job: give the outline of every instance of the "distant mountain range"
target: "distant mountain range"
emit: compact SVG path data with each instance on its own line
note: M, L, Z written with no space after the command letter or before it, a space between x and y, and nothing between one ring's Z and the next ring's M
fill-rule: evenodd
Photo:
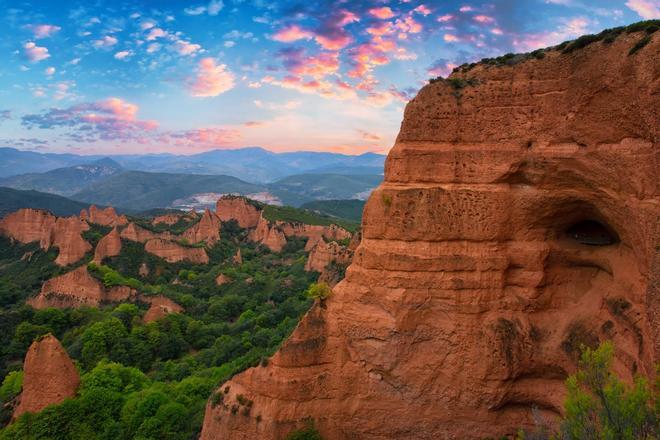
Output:
M306 173L363 174L383 174L385 155L367 153L357 156L323 152L300 152L276 153L257 147L229 150L215 150L192 155L154 154L136 155L86 156L71 154L40 153L0 147L0 177L5 177L46 172L58 169L69 169L78 165L89 165L103 159L110 158L114 164L126 170L156 172L160 173L226 175L235 177L247 182L258 183L269 183L287 176ZM33 177L23 177L28 180Z
M47 210L58 216L63 216L78 215L82 209L88 208L89 204L68 199L64 197L30 190L26 191L0 187L0 218L9 213L22 208L30 208Z

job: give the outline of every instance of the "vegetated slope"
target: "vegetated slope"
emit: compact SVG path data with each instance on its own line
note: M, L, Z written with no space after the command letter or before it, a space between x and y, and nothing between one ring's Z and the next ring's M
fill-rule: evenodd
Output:
M383 175L349 175L329 173L327 174L301 174L287 177L279 180L269 185L273 193L277 195L278 191L286 191L309 200L346 199L366 199L372 190L381 183L383 179Z
M88 208L90 204L69 199L61 196L30 190L17 190L10 188L0 187L0 217L22 208L31 208L47 210L58 216L63 216L78 215L82 209Z
M151 173L139 171L127 171L91 185L87 188L73 195L74 199L91 203L114 206L120 206L137 211L141 211L155 208L168 207L176 200L195 194L211 192L216 193L230 193L247 194L265 191L265 186L248 183L234 177L221 175L201 175L158 173Z
M341 218L353 221L358 223L361 222L363 210L366 202L362 200L351 199L353 200L321 200L308 202L300 206L301 208L318 213L325 216Z
M101 181L111 176L122 172L122 167L116 162L109 158L105 158L92 163L76 165L69 167L59 168L42 173L35 173L23 174L0 179L0 186L10 187L10 188L26 190L33 190L66 196L70 196L82 190L93 183Z
M306 209L297 208L289 206L279 206L258 204L263 208L264 216L266 219L272 222L278 221L302 223L312 225L322 225L327 226L333 224L339 225L352 232L356 230L359 226L359 222L346 218L342 218L330 216L310 210Z

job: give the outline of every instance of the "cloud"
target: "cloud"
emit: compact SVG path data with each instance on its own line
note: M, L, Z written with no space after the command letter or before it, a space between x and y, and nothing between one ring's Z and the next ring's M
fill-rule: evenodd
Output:
M356 131L357 131L363 140L371 142L378 142L382 140L382 137L378 135L371 133L361 129L357 129Z
M338 72L340 65L339 60L339 56L337 52L324 52L314 55L307 55L305 49L288 47L281 50L277 53L278 58L283 59L283 64L289 73L294 75L311 76L318 79Z
M25 26L31 30L33 34L35 39L41 39L50 37L62 29L61 27L55 25L47 24L36 24L32 25Z
M199 62L197 74L194 80L190 85L189 89L192 96L199 97L212 97L217 96L233 88L235 84L235 78L232 72L227 69L226 65L222 64L218 65L213 58L208 57L200 60Z
M224 8L224 4L222 0L211 0L206 7L202 5L188 8L184 8L184 14L192 16L197 16L206 13L210 16L217 16L222 9Z
M203 14L207 11L205 6L196 6L198 7L185 8L183 12L187 15L195 16Z
M123 60L133 55L133 52L129 50L122 50L124 51L120 51L114 54L114 58L118 60Z
M555 30L546 32L527 34L514 35L512 43L516 50L525 51L535 50L539 48L548 47L579 36L588 33L591 21L584 17L576 17L565 21Z
M107 35L102 38L97 40L92 41L92 45L96 48L108 48L113 46L118 43L118 39L115 37L111 35Z
M30 62L35 63L46 59L50 57L49 50L45 47L41 47L37 46L34 42L28 42L23 45L24 50L24 54Z
M179 54L185 56L190 56L201 50L201 46L198 44L191 43L187 41L183 40L178 40L173 44L173 49Z
M496 20L492 17L484 15L477 15L473 17L474 20L480 23L494 23L495 21Z
M260 100L254 100L253 102L257 108L270 110L277 111L288 110L292 110L297 108L301 106L301 101L297 100L290 100L283 103L274 103L264 102Z
M373 8L368 11L371 15L377 18L382 19L388 19L394 17L395 15L391 9L392 8L386 7L379 7L377 8Z
M310 39L314 36L312 33L303 29L297 25L292 25L281 29L270 37L277 42L287 42L285 43L294 42L303 39Z
M12 118L12 114L11 110L0 110L0 122L11 119Z
M243 123L243 126L250 128L255 127L257 127L265 125L266 124L262 121L247 121Z
M159 38L165 37L169 34L168 33L162 29L157 27L153 28L152 27L146 37L147 42L148 41L153 41Z
M654 0L629 0L625 3L628 8L634 11L640 16L645 19L656 19L660 18L660 3Z
M54 67L49 67L45 69L44 73L48 76L52 76L56 72L56 68Z
M28 128L52 129L59 128L67 130L72 138L93 142L97 140L133 140L141 137L143 133L155 130L158 125L155 121L146 121L137 119L138 106L119 98L113 97L104 100L79 104L66 108L52 108L40 114L29 114L22 117L22 125Z
M180 149L182 148L198 150L207 150L213 148L232 146L241 138L241 132L234 128L213 127L209 128L202 128L180 131L171 131L163 133L154 138L154 141L160 145L172 146Z
M457 65L457 64L449 61L445 59L438 59L432 64L428 67L427 72L431 77L436 77L440 76L443 77L447 77Z

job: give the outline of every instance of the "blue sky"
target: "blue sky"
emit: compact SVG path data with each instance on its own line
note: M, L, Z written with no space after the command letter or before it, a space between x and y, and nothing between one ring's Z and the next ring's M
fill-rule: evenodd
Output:
M611 27L660 16L660 0L586 0L384 1L311 0L299 1L236 0L186 1L41 1L29 2L0 0L0 111L0 145L47 152L99 153L158 152L194 153L215 148L232 148L257 145L276 151L309 150L359 154L367 151L386 152L391 146L399 127L405 103L431 76L446 76L456 64L511 52L524 52Z

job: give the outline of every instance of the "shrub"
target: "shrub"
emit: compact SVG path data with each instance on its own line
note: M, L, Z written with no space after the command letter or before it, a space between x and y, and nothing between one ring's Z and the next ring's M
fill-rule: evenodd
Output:
M321 300L319 301L323 302L332 295L332 290L325 282L316 283L312 284L306 292L306 294L309 298Z
M628 54L629 55L633 55L644 47L651 41L651 37L650 35L646 35L646 36L639 40L630 50Z

